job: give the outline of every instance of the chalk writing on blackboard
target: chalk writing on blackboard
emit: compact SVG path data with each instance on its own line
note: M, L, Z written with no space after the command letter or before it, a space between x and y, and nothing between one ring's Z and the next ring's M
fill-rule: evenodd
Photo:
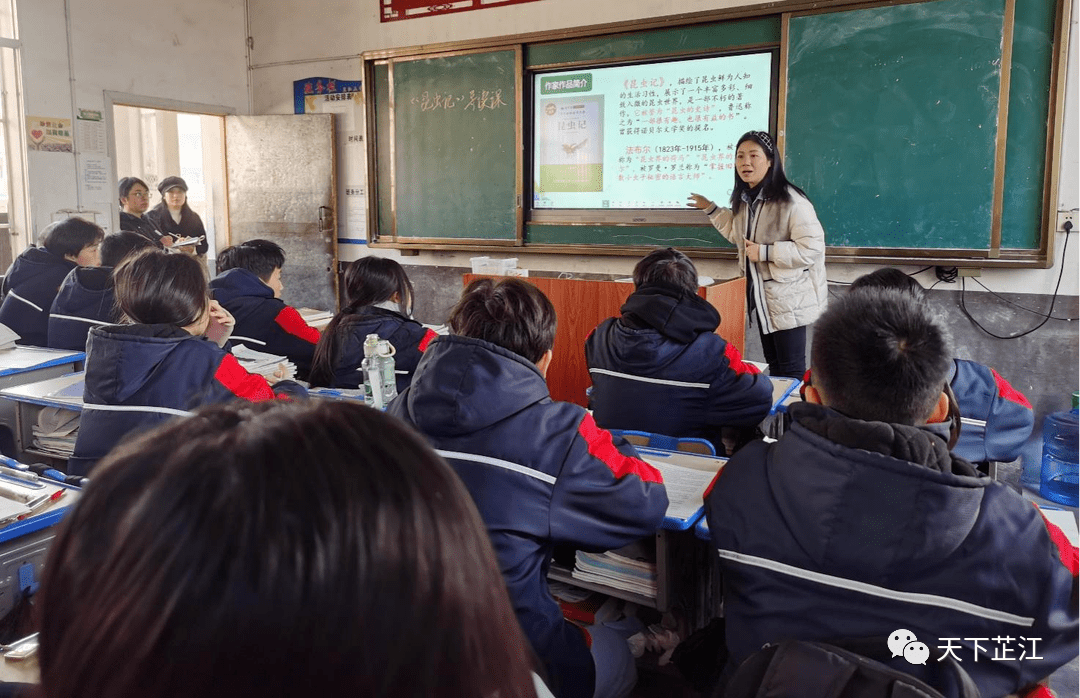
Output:
M410 104L419 105L421 111L446 110L452 110L463 104L462 111L478 111L490 110L507 107L507 103L503 101L501 88L495 90L469 90L468 95L457 95L450 93L444 93L424 91L417 97L411 97Z

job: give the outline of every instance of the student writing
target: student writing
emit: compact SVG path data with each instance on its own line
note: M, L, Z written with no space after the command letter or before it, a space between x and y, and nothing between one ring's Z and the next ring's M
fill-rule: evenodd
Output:
M218 275L209 283L212 295L236 320L230 341L246 345L258 351L285 356L296 365L298 377L305 378L310 368L313 355L320 336L319 331L307 324L298 311L281 300L283 290L282 271L285 261L284 250L278 245L268 240L254 239L225 249L218 255Z
M716 309L698 294L698 272L689 257L671 247L651 252L634 266L633 275L635 290L622 307L620 317L605 320L586 338L585 355L593 386L589 404L600 427L639 430L674 436L708 438L722 454L721 427L733 427L749 432L768 414L772 401L771 381L750 364L744 363L738 350L715 332L721 319Z
M129 323L92 328L88 337L83 412L69 472L84 475L129 432L144 430L178 415L182 416L200 405L241 398L253 401L270 400L281 394L303 394L303 388L287 380L272 386L261 376L249 373L222 346L227 341L233 321L228 312L209 298L203 270L194 257L152 249L142 251L122 261L113 273L117 304Z
M517 279L478 279L467 287L449 317L450 336L437 337L426 351L409 386L389 406L387 412L412 424L448 459L469 490L487 526L520 625L546 669L549 684L559 698L625 697L636 683L636 670L624 636L600 624L583 629L566 622L548 589L546 578L554 545L565 544L593 551L610 550L656 532L669 503L660 472L639 459L631 445L599 428L582 406L552 400L544 377L552 358L556 320L554 307L537 287Z

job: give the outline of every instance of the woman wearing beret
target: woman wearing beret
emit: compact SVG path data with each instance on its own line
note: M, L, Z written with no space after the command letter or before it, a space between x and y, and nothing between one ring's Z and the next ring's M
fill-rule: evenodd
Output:
M159 183L158 188L163 200L146 214L161 233L172 236L179 241L185 238L197 238L201 236L202 240L196 244L194 250L196 254L203 255L208 251L208 243L205 236L205 228L199 215L188 206L186 198L188 188L185 180L177 176L168 176Z

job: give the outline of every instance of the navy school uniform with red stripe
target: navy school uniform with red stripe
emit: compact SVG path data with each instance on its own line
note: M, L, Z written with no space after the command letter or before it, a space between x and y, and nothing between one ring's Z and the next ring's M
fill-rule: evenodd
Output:
M48 346L57 349L84 351L90 327L115 323L120 319L116 308L111 267L77 267L68 274L50 308L48 324Z
M911 673L951 697L958 694L939 661L947 644L985 696L1004 696L1045 677L1078 655L1077 576L1076 549L1049 527L1034 506L1004 484L979 475L971 463L949 452L946 439L926 428L853 419L817 404L797 403L788 407L794 423L776 443L751 442L729 460L706 494L706 514L723 575L729 673L765 643L791 639L827 641L831 638L886 638L897 629L907 629L931 649L933 660L918 666L898 657L888 663L895 669Z
M31 247L19 255L8 269L3 282L4 299L0 309L0 322L20 335L19 344L43 347L48 344L48 330L49 310L65 278L77 265L73 262L53 254L44 248Z
M1017 459L1034 426L1033 408L1025 396L1011 385L993 369L972 361L955 358L950 383L961 414L962 425L959 438L952 452L970 461L979 463L990 461L1010 462Z
M92 328L88 336L83 411L73 456L68 465L71 474L85 474L130 432L144 432L175 416L183 416L200 406L239 398L255 401L271 400L288 394L303 395L306 391L296 383L285 381L272 386L261 376L247 372L232 355L205 338L194 336L172 325L114 325Z
M585 343L586 362L593 385L590 401L597 422L605 428L639 430L678 437L698 437L711 439L721 453L720 427L753 427L766 418L772 403L772 382L751 364L745 363L737 349L715 333L721 319L717 310L701 297L665 286L646 285L633 292L621 309L621 317L607 319L592 332Z
M610 550L655 533L667 508L667 496L660 473L637 457L632 445L600 428L581 406L551 400L545 379L536 366L520 356L486 341L458 336L440 336L429 345L410 385L388 406L388 412L414 425L455 469L471 493L488 530L517 617L534 650L544 664L554 693L561 698L591 698L596 676L585 633L565 620L548 590L547 575L554 545L564 544L588 551Z
M273 289L261 281L258 276L246 269L234 268L221 273L210 282L211 295L234 316L236 322L231 338L232 342L246 345L258 351L285 356L297 366L298 375L302 378L307 375L320 334L318 330L307 324L297 310L274 297Z
M363 344L368 334L376 334L382 339L388 340L395 349L395 369L399 394L409 385L415 370L428 346L438 336L434 331L397 312L372 306L367 306L357 310L339 324L336 331L344 336L334 370L333 382L328 388L356 389L362 385L363 377L360 367L364 357Z

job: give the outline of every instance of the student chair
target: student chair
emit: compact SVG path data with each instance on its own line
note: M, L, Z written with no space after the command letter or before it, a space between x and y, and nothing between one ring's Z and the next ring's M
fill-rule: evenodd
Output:
M634 445L672 451L680 451L715 456L716 454L713 444L706 439L689 437L674 437L642 431L611 429L611 433L621 436Z

